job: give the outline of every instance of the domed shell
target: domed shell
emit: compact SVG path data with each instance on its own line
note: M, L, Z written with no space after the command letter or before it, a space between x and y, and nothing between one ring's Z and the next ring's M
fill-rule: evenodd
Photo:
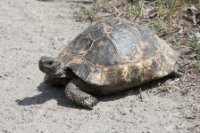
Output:
M58 55L58 58L62 60L66 68L70 68L76 75L88 83L91 84L100 86L130 84L139 84L151 80L160 78L165 76L171 73L175 70L176 63L178 58L177 53L164 41L147 28L140 26L140 25L124 21L113 19L103 20L99 21L95 24L90 26L84 31L80 34Z

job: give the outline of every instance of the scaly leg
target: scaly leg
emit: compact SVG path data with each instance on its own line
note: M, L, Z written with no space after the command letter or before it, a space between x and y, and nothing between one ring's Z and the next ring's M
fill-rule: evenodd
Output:
M80 105L87 108L92 109L92 107L98 103L98 100L96 98L89 94L83 91L84 90L85 90L89 89L84 87L91 87L79 79L72 79L67 85L65 89L65 93L67 98L71 99L70 100L74 102L78 105Z

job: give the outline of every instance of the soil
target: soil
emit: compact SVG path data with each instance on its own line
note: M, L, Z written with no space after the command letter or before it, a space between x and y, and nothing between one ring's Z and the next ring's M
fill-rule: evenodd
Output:
M155 132L164 133L179 133L200 132L200 75L191 68L187 55L188 50L182 49L179 51L183 53L181 60L180 58L184 72L183 76L179 78L169 78L150 83L130 90L122 93L104 97L99 97L100 101L92 110L86 110L75 105L65 97L63 88L54 88L42 83L44 75L38 68L38 61L42 55L48 55L55 56L79 33L89 25L86 23L76 22L73 17L73 11L71 8L71 3L62 0L54 2L46 2L31 0L1 0L0 3L0 68L0 84L1 88L0 99L0 133L53 133L57 132L61 133L78 132L124 132L147 133ZM139 94L139 88L143 91Z

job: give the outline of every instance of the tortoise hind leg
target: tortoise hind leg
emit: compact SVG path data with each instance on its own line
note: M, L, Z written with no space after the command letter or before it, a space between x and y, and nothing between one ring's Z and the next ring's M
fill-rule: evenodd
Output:
M67 98L72 101L76 103L78 105L80 105L87 108L92 109L92 107L98 103L98 100L96 98L89 94L83 91L84 90L89 88L85 88L83 87L88 87L90 86L86 86L86 84L82 81L79 79L72 79L67 85L65 89L65 93Z

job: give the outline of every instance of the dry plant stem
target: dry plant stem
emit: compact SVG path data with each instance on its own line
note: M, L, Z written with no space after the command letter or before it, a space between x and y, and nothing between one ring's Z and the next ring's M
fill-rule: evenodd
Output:
M94 3L96 1L94 0L68 0L65 2L73 2L86 3Z
M143 100L142 89L140 88L139 90L141 102L143 102Z
M115 6L114 8L117 13L118 14L116 18L118 18L116 19L120 18L121 14L117 8Z
M159 36L160 37L161 37L172 34L176 32L178 32L179 28L176 28L174 29L170 32L167 33L167 32L160 33Z
M197 25L196 16L194 15L192 16L193 24L196 25Z

